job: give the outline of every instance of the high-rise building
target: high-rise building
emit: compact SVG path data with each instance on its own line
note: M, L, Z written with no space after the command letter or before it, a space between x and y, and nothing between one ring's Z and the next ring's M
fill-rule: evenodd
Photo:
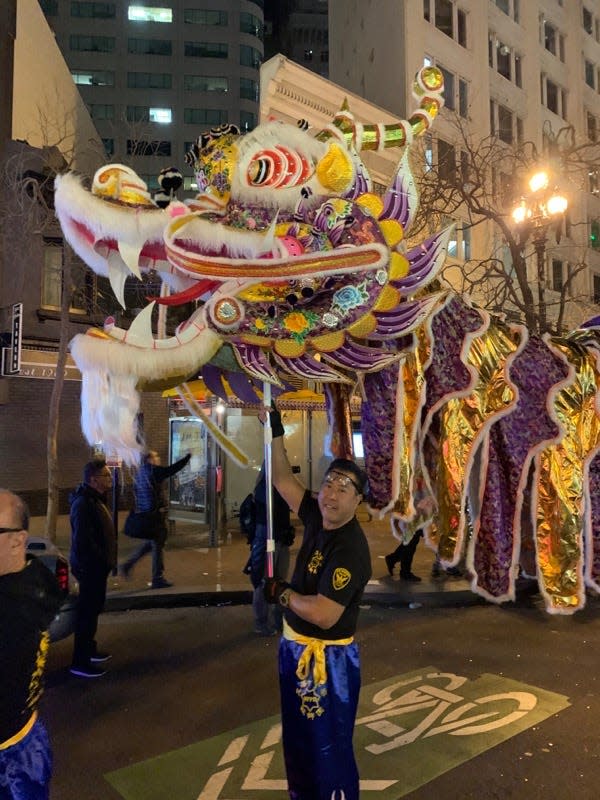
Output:
M509 148L534 147L542 159L559 132L569 126L577 144L596 143L600 133L600 5L599 1L531 0L384 0L369 4L355 0L329 0L329 74L332 81L401 117L410 114L415 104L410 94L415 73L425 62L440 67L445 79L445 108L434 124L430 157L441 164L443 152L460 172L462 151L456 123L476 141L494 135ZM573 265L586 264L571 288L570 318L563 321L568 328L597 312L593 304L600 302L600 193L597 168L562 176L569 199L568 223L559 245L548 239L543 268L547 301L554 304ZM458 259L508 258L500 230L489 223L471 229L465 208L451 212L458 228L453 256ZM530 282L535 285L539 275L532 257ZM505 213L510 224L510 206Z
M117 0L102 2L86 0L42 0L41 4L77 86L104 141L107 159L128 164L146 181L151 190L157 188L156 178L161 168L173 165L183 168L185 154L200 133L223 123L235 123L245 130L251 129L258 123L259 71L263 56L263 0L257 0L155 0L151 3ZM193 189L191 174L188 170L184 188Z

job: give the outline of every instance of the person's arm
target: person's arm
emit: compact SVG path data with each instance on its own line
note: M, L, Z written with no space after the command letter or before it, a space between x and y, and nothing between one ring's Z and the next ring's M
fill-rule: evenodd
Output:
M158 484L182 470L189 462L191 458L191 453L188 454L172 464L168 466L164 466L152 465L152 474L154 481Z
M306 489L295 476L287 456L284 445L284 430L279 412L275 410L262 409L259 416L263 424L266 419L266 414L270 412L270 418L273 438L271 448L272 472L272 480L275 487L293 512L297 514Z
M287 605L293 612L306 621L316 625L324 630L331 628L340 618L345 610L344 606L328 598L321 594L313 595L303 595L290 588L283 591L287 594Z

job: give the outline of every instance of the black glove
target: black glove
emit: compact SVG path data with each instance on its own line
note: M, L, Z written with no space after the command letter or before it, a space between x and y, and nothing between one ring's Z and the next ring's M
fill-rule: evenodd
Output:
M286 589L290 588L290 584L282 580L274 578L265 578L263 584L263 592L266 602L270 604L279 604L281 596L285 591Z
M269 414L270 419L270 423L272 434L272 438L283 437L285 433L280 413L275 407Z

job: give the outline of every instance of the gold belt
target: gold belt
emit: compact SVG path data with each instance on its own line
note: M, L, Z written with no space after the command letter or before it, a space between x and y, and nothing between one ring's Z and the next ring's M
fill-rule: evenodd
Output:
M311 660L314 659L313 680L315 686L327 683L327 675L325 657L325 647L333 645L346 646L354 642L354 637L335 640L318 639L302 635L293 630L284 618L283 623L283 637L289 640L297 642L305 646L297 664L296 675L299 680L306 680L309 674Z
M14 736L0 744L0 750L8 749L21 741L31 730L37 719L37 711L35 711L27 722Z

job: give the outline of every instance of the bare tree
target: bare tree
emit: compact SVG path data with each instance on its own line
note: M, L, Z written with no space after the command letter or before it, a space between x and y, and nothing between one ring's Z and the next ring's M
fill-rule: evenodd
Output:
M588 174L600 169L600 145L590 141L578 142L573 126L565 126L555 136L550 132L544 138L547 152L540 152L533 142L526 142L519 146L510 146L494 135L478 140L471 136L463 119L456 114L452 119L452 144L438 140L436 160L431 158L431 140L426 140L421 146L425 170L417 170L421 206L410 237L419 240L426 233L439 228L456 218L463 219L463 228L477 229L486 226L492 230L496 246L491 244L486 257L466 260L460 267L450 262L442 275L458 290L470 295L485 307L497 313L502 310L523 322L531 332L561 332L568 304L577 301L577 276L587 269L585 245L572 245L569 269L558 294L550 297L545 293L545 274L543 262L548 236L558 243L564 235L565 220L561 217L556 227L514 224L509 213L523 193L526 176L542 164L549 165L561 182L580 191L588 187ZM537 260L537 292L528 279L527 262L533 254ZM571 228L588 222L566 220Z

